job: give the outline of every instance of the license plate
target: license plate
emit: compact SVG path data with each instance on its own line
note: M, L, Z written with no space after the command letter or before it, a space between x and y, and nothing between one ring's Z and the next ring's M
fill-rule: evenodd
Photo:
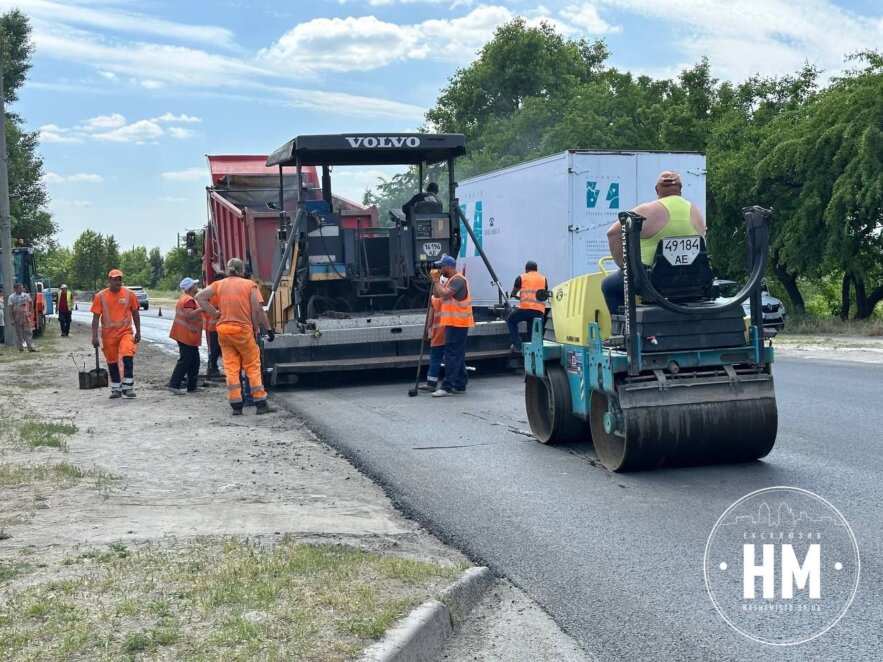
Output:
M438 257L442 251L442 247L441 243L433 242L428 242L423 244L423 252L430 257Z
M688 236L686 237L670 237L663 240L663 255L670 264L674 266L684 266L692 264L700 252L701 241L699 236Z

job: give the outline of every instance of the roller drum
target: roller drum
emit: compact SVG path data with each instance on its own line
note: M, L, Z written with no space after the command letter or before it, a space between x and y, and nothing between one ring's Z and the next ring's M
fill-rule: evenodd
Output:
M777 431L777 413L772 376L765 374L742 377L736 384L724 379L695 379L661 388L651 382L637 385L621 384L615 403L616 412L612 417L608 412L608 398L602 393L592 392L590 419L592 435L596 450L603 464L613 471L627 471L645 469L663 465L688 465L745 462L762 458L770 452L774 444Z

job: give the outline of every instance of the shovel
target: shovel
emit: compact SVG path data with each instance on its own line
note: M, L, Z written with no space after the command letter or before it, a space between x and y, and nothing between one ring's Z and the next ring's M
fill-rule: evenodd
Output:
M98 348L95 348L95 357L96 365L95 369L88 371L85 370L85 364L79 374L79 388L84 390L88 389L103 388L108 386L109 382L107 369L100 368ZM74 362L79 370L79 366Z

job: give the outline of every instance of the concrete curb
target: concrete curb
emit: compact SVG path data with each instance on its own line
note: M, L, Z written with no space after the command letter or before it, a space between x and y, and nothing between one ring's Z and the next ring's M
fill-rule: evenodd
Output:
M364 651L360 662L426 662L436 659L443 649L446 641L451 635L466 619L470 611L477 605L494 581L493 575L486 566L469 569L453 584L440 593L437 600L429 600L415 609L403 620L388 631L381 640Z

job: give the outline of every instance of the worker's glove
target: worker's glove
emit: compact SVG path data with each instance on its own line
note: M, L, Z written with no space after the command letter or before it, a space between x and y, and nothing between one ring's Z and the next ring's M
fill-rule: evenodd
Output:
M272 343L275 339L275 331L272 329L270 329L266 331L265 336L268 342Z
M433 269L430 273L431 278L434 283L438 283L440 280L441 276L441 272L437 269Z
M93 347L98 348L100 347L100 341L98 338L94 338L93 337L92 342Z

